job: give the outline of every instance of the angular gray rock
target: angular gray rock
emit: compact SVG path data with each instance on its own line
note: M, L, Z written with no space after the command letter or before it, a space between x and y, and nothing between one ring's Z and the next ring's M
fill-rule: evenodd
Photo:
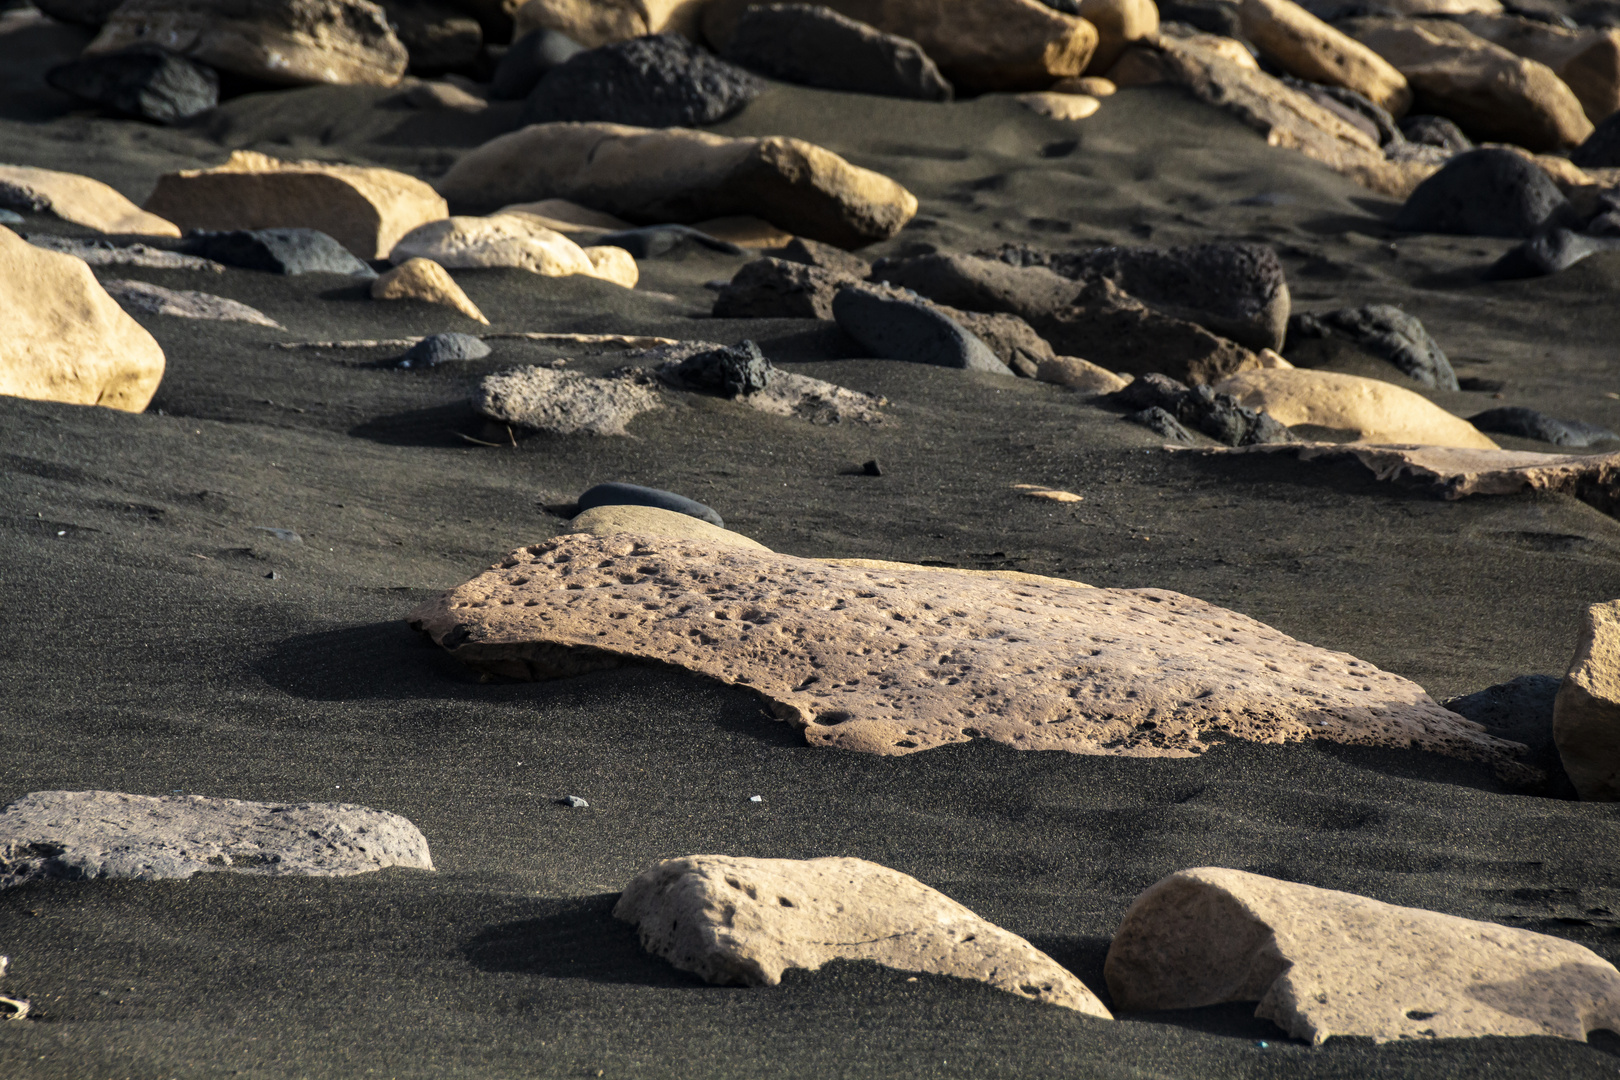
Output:
M705 52L678 34L660 34L637 38L581 52L546 72L529 95L526 116L529 123L570 122L608 122L649 128L694 127L715 123L738 111L763 90L764 84L752 75Z
M1011 373L983 341L931 305L915 300L894 297L858 286L841 289L833 301L833 315L839 326L874 357L953 368L1004 374Z
M1136 379L1126 387L1098 400L1135 411L1127 418L1178 442L1193 443L1183 425L1187 425L1228 446L1242 446L1296 441L1288 428L1266 413L1242 405L1228 393L1216 393L1207 385L1188 387L1164 374L1150 373Z
M159 123L170 124L202 114L218 105L219 83L217 72L204 64L149 46L137 46L117 52L86 56L51 69L45 76L49 85L120 114Z
M737 345L703 349L664 366L659 373L667 382L685 388L732 398L754 394L767 388L778 373L754 341L745 339Z
M187 253L241 268L288 275L308 273L328 273L357 277L374 278L378 275L371 267L357 258L333 237L319 230L303 228L218 231L195 230L187 234L184 245Z
M1522 155L1505 149L1481 148L1459 154L1414 189L1394 219L1394 226L1404 231L1527 239L1570 213L1568 201L1542 169Z
M492 349L478 336L456 332L448 332L428 336L411 347L399 360L397 364L400 368L431 367L443 363L481 359L491 355Z
M234 300L199 291L169 289L145 282L125 279L115 279L102 282L104 289L127 309L147 314L213 321L232 321L277 328L282 326L258 310Z
M484 377L473 399L474 409L490 419L524 429L560 435L585 434L626 435L625 425L638 415L662 407L656 390L628 378L602 378L530 365Z
M1556 419L1527 407L1513 406L1487 410L1468 418L1471 424L1483 432L1505 434L1550 443L1555 445L1582 448L1601 442L1620 439L1613 431L1582 421Z
M1392 305L1370 304L1359 307L1314 313L1299 313L1287 322L1289 348L1303 340L1341 337L1362 350L1389 362L1411 378L1425 386L1452 391L1459 389L1456 376L1447 356L1427 332L1419 319Z
M1514 280L1550 275L1563 271L1593 255L1620 249L1620 237L1605 235L1587 235L1574 232L1566 228L1553 228L1539 234L1503 254L1485 273L1488 278L1498 280Z
M823 6L793 3L752 6L744 11L724 52L727 59L774 79L833 90L932 101L950 101L954 90L916 41L884 32Z

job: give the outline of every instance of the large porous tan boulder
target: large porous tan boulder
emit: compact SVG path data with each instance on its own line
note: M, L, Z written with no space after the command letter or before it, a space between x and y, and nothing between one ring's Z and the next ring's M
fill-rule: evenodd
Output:
M1103 969L1115 1009L1126 1012L1197 1008L1221 1003L1259 1001L1254 1015L1273 1021L1291 1036L1319 1045L1334 1036L1360 1036L1379 1042L1497 1036L1546 1036L1585 1041L1589 1030L1620 1027L1620 971L1592 951L1560 938L1224 868L1206 867L1170 874L1136 898L1117 929Z
M871 961L893 969L948 975L981 982L1010 993L1101 1019L1113 1016L1076 976L1021 937L1002 929L912 877L863 859L833 857L802 860L695 855L656 862L628 884L614 907L614 917L636 925L643 947L679 968L717 984L778 985L787 968L817 970L830 961Z
M699 23L707 0L529 0L516 9L514 36L519 37L534 30L543 29L558 31L589 48L651 34L678 33L695 40L700 36Z
M110 186L86 176L34 167L0 164L0 207L27 213L47 213L63 220L108 233L179 237L182 231L173 222L143 210Z
M1579 100L1589 120L1596 124L1620 108L1620 29L1609 27L1591 27L1574 30L1537 20L1514 16L1473 14L1457 17L1456 22L1469 31L1520 56L1539 62L1554 71Z
M596 275L596 267L578 243L519 212L486 216L454 216L422 225L403 236L389 254L389 261L397 265L413 258L427 258L444 267L458 269L503 267L521 269L545 276Z
M641 223L692 222L734 215L756 216L796 235L850 248L889 238L914 216L918 201L903 186L879 174L850 164L834 153L801 140L782 137L737 138L680 128L653 130L606 123L556 123L533 125L495 139L463 155L436 186L453 205L478 210L550 198L562 198Z
M649 506L625 505L605 505L590 508L575 516L568 524L567 531L603 536L609 536L622 533L694 539L720 544L763 550L770 550L751 538L687 514Z
M1180 594L1157 589L1098 589L971 576L916 567L855 567L696 541L624 534L612 537L564 536L513 552L497 566L413 611L410 623L478 670L516 678L543 678L640 660L683 668L756 691L812 745L895 756L982 737L1022 749L1143 757L1187 757L1226 737L1276 743L1309 739L1422 749L1501 762L1522 750L1434 703L1417 685L1352 657L1305 644L1245 616Z
M583 247L583 251L592 265L594 276L620 285L631 290L639 283L639 268L633 256L625 249L611 245Z
M406 72L408 52L392 30L385 10L368 0L126 0L111 15L100 33L85 50L87 54L107 53L138 45L149 45L189 57L226 72L281 85L319 84L396 85Z
M442 266L427 258L413 257L381 275L372 282L371 295L376 300L414 300L451 307L470 318L488 326L489 321Z
M313 161L285 161L252 151L234 151L226 162L213 168L178 171L161 176L145 207L189 229L313 228L329 234L362 259L385 258L402 236L424 223L447 218L449 211L445 200L430 185L414 177L390 169Z
M1256 45L1260 52L1290 74L1311 82L1344 87L1358 92L1398 117L1407 113L1413 99L1404 76L1373 50L1341 32L1291 0L1240 0L1237 6L1245 37Z
M1414 94L1414 109L1449 117L1477 141L1510 142L1534 151L1550 151L1580 143L1594 130L1575 94L1548 66L1517 55L1449 21L1365 18L1344 23L1342 29L1390 62L1406 78Z
M1081 75L1098 45L1098 30L1086 19L1064 14L1035 0L822 0L819 4L885 32L915 41L955 86L976 91L1047 89L1056 78ZM706 39L723 53L744 10L759 0L711 0L703 10L702 30Z
M1085 71L1094 76L1101 76L1111 69L1129 44L1158 32L1160 22L1158 9L1153 0L1080 0L1078 14L1097 29L1098 42Z
M1583 800L1620 801L1620 600L1588 606L1576 653L1559 689L1554 708L1554 737L1566 772Z
M1306 425L1350 433L1356 441L1368 443L1413 444L1470 449L1497 449L1497 444L1472 425L1411 390L1385 381L1326 371L1292 368L1243 371L1215 385L1216 392L1231 394L1240 404L1266 412L1285 426Z
M144 411L156 390L165 370L165 356L159 344L102 288L85 262L72 256L38 248L0 226L0 368L0 395L85 405L99 405L131 412Z

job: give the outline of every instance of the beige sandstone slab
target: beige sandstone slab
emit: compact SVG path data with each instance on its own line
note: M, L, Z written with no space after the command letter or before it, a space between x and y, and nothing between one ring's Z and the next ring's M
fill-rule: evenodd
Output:
M1565 770L1583 800L1620 802L1620 600L1588 606L1573 660L1560 686L1554 709L1554 736Z
M1411 107L1412 96L1406 80L1397 69L1368 47L1346 35L1291 0L1241 0L1237 7L1245 35L1261 52L1291 74L1303 80L1353 89L1399 118Z
M1476 450L1496 450L1497 444L1464 419L1451 414L1415 392L1385 381L1332 372L1293 368L1274 368L1240 372L1215 385L1216 392L1231 394L1240 404L1270 413L1279 422L1290 427L1305 424L1350 432L1359 443L1408 443Z
M31 213L49 213L63 220L108 233L179 237L182 231L174 223L142 209L109 186L86 176L26 166L0 164L0 205Z
M1039 362L1036 376L1037 380L1057 384L1088 393L1110 393L1128 386L1128 380L1100 366L1078 357L1055 356Z
M398 264L413 258L427 258L444 267L457 269L502 267L521 269L545 276L596 275L596 268L584 250L573 240L520 213L503 213L487 217L457 216L423 224L399 239L388 255L389 261Z
M602 378L530 365L491 375L482 379L473 400L474 407L485 417L525 429L560 435L588 434L610 436L626 435L626 424L638 415L662 407L656 390L624 378Z
M1075 493L1062 489L1053 488L1042 485L1026 484L1014 484L1013 488L1026 497L1061 503L1073 503L1083 501L1083 497Z
M1535 20L1515 16L1472 14L1459 17L1456 21L1469 31L1520 56L1542 63L1554 71L1579 100L1587 117L1595 125L1620 108L1620 30L1610 27L1590 27L1574 30Z
M1316 738L1351 744L1410 747L1499 762L1523 749L1438 706L1419 686L1347 655L1297 642L1254 619L1163 589L1097 589L916 568L850 566L687 540L621 535L612 537L566 536L517 550L496 567L413 611L408 620L473 667L499 675L532 680L638 660L669 664L757 691L814 746L896 755L984 737L1018 748L1143 757L1191 757L1223 737L1277 743Z
M1159 12L1153 0L1080 0L1078 14L1097 29L1098 43L1086 67L1086 72L1092 76L1103 76L1111 69L1131 43L1157 33L1160 23Z
M1017 95L1016 100L1027 108L1041 116L1060 121L1073 121L1087 118L1097 112L1101 104L1099 99L1084 94L1043 91Z
M1123 1012L1194 1008L1226 1002L1259 1001L1254 1015L1274 1021L1291 1036L1319 1044L1334 1036L1362 1036L1378 1040L1540 1035L1585 1041L1589 1029L1620 1028L1620 971L1585 947L1554 937L1228 869L1208 867L1177 872L1154 884L1134 901L1116 932L1103 970L1116 1009Z
M714 525L691 515L649 506L606 505L584 510L570 521L568 530L598 536L610 536L622 533L700 540L720 544L762 550L771 550L749 537Z
M644 948L714 984L777 985L788 968L816 970L833 960L871 961L893 969L947 975L981 982L1016 995L1106 1020L1113 1016L1076 976L1030 944L906 874L852 857L797 860L695 855L658 862L631 880L614 907L614 917L636 925Z
M371 295L376 300L416 300L450 307L483 324L489 325L489 321L442 266L430 259L413 257L381 275L372 282Z

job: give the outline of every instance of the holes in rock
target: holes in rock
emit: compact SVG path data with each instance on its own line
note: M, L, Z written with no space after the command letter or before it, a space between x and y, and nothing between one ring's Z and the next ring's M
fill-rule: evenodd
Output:
M1409 1019L1416 1021L1422 1021L1431 1019L1436 1013L1418 1010L1408 1010L1405 1015Z

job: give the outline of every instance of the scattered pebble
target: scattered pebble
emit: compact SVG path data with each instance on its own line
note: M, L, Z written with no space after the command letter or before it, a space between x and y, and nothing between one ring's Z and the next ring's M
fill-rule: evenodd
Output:
M577 809L589 808L589 802L583 798L572 795L568 795L556 800L557 804Z
M428 336L411 348L396 361L399 368L432 367L442 363L482 359L492 354L492 348L477 336L456 332L448 332Z

